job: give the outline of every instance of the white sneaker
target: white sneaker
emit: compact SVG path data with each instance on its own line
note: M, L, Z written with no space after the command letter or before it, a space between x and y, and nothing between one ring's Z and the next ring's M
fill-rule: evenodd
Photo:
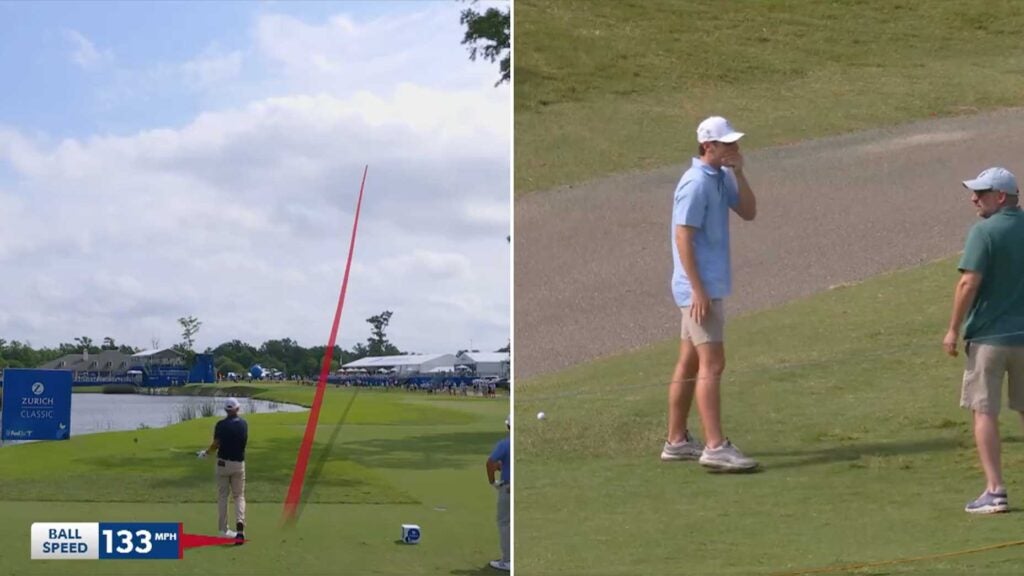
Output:
M498 560L494 560L489 562L490 567L499 570L506 571L510 571L510 563Z
M704 445L699 441L693 438L687 430L683 442L673 443L665 442L661 456L661 461L696 460L700 458L704 449Z
M230 538L234 539L237 535L237 532L231 530L227 530L225 531L221 531L220 533L220 537L226 538Z
M726 438L723 444L714 449L706 447L699 459L699 463L704 466L715 470L726 471L747 471L752 470L758 467L757 461L747 457Z

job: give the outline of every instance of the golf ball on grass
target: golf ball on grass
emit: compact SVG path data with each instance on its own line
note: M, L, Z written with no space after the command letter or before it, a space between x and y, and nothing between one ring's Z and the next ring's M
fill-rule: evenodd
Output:
M545 412L541 411L542 412L538 412L537 417L538 420L543 420L547 417L546 416Z

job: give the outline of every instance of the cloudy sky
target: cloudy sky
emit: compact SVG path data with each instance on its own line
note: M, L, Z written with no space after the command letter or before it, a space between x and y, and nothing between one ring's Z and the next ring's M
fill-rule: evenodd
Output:
M384 310L393 310L389 339L405 351L444 353L471 346L490 351L506 345L510 331L510 186L510 88L493 86L500 75L496 63L469 61L458 16L466 4L446 1L367 3L0 3L0 338L51 347L81 335L149 349L155 338L163 348L182 340L178 317L194 315L204 323L197 337L198 350L236 338L257 345L268 339L291 337L305 347L326 344L341 283L363 165L370 166L339 342L345 348L370 336L366 319Z

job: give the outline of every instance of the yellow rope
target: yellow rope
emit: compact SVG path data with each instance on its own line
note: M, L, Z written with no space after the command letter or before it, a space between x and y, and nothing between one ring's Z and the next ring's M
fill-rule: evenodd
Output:
M946 558L1016 546L1024 545L1024 540L1021 540L955 552L908 558L865 563L807 569L791 572L775 573L771 576L798 576L834 572L844 572L888 565Z

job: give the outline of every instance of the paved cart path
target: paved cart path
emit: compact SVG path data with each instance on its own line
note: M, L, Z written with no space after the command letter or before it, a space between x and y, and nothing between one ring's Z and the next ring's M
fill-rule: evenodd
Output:
M960 250L968 227L977 218L960 183L991 165L1002 165L1024 178L1024 108L979 115L914 123L889 130L877 130L746 152L746 173L758 198L758 218L749 224L732 215L734 290L726 305L729 317L776 305L846 283L955 254ZM528 378L677 336L679 318L670 293L671 258L669 228L672 193L688 157L678 165L647 172L623 174L583 184L528 195L515 202L515 377ZM691 153L690 131L680 134L681 156Z

